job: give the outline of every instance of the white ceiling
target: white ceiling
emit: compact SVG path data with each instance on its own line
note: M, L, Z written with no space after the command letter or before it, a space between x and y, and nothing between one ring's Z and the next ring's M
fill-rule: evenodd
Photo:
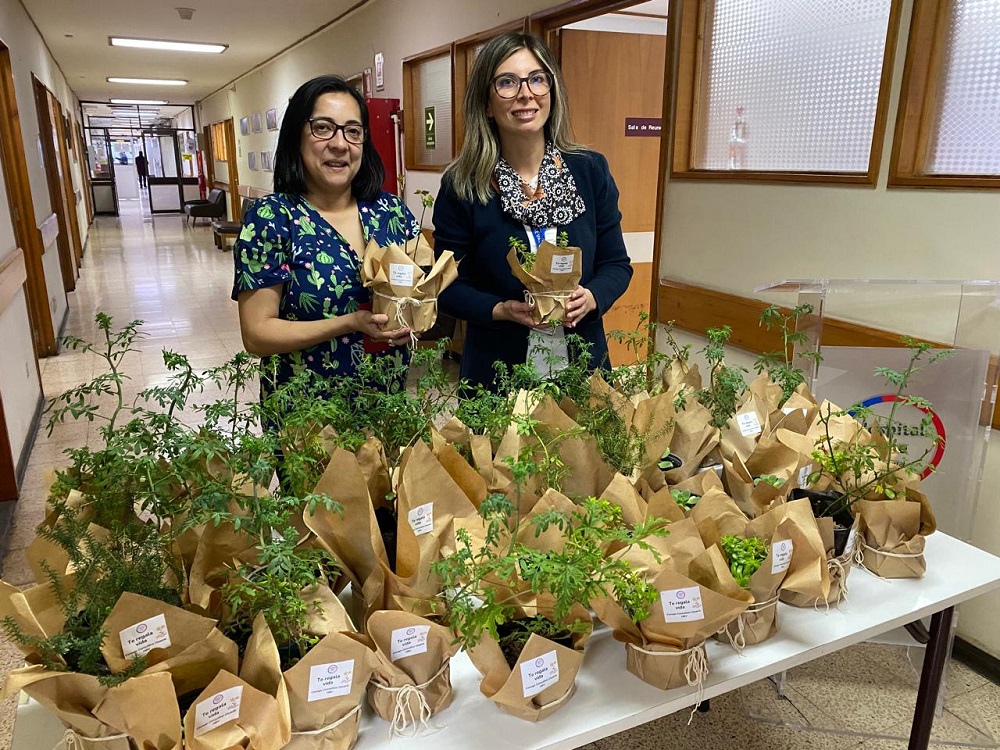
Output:
M194 103L360 3L355 0L191 0L22 0L75 93L83 100L106 101L110 98L160 99L175 103ZM177 41L188 41L229 44L229 49L218 55L112 48L107 41L110 35ZM189 80L188 86L176 87L106 83L106 77L145 77ZM192 21L181 20L176 6L195 9Z

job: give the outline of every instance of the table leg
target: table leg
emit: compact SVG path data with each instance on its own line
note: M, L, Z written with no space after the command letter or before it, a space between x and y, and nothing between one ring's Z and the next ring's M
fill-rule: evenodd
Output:
M929 640L926 646L908 748L912 750L927 750L929 742L942 677L948 656L947 650L954 611L954 607L950 607L932 615Z

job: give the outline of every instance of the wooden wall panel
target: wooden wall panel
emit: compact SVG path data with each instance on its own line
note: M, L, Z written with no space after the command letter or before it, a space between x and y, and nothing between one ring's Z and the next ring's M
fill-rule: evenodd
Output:
M663 78L666 36L599 32L562 29L561 34L561 64L569 95L574 137L578 142L593 148L606 156L621 194L620 206L623 216L623 232L648 232L654 230L657 193L657 169L661 137L625 137L625 118L630 117L661 118L662 111Z
M628 290L604 316L604 326L606 333L614 330L633 331L638 326L640 312L648 312L648 298L653 275L653 264L649 262L633 262L632 266L634 272ZM609 339L608 344L612 365L629 364L636 355L628 351L624 345Z
M658 291L657 321L664 324L671 323L678 329L701 335L711 326L730 325L734 332L729 342L734 346L754 353L781 350L781 335L776 329L769 331L759 324L760 313L769 305L764 301L723 292L664 278L659 280ZM880 329L824 316L821 343L828 346L879 347L903 347L899 333ZM1000 398L990 414L988 401L984 401L980 424L990 424L995 429L1000 429ZM932 341L937 347L948 348L948 344ZM991 360L990 367L995 368L999 364ZM786 314L790 308L782 307Z

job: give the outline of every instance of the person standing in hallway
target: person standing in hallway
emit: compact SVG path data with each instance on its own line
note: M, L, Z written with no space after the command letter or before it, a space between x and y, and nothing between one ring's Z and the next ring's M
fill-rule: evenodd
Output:
M148 167L148 163L142 151L141 150L135 158L135 164L140 186L140 188L145 188L147 185Z
M247 351L261 356L280 355L272 382L262 382L263 394L305 368L327 377L352 374L364 352L364 337L391 345L403 357L410 330L403 328L382 329L389 319L364 309L370 301L369 290L361 285L361 254L370 239L384 245L393 242L401 244L419 234L419 224L399 198L380 189L385 175L382 162L368 136L369 114L362 96L340 76L322 76L306 82L291 97L280 129L274 160L274 193L254 202L248 209L234 250L235 278L232 298L238 302L242 338Z
M496 388L494 361L514 365L531 359L542 374L551 373L554 362L567 362L574 356L567 346L566 333L577 334L590 344L591 365L608 367L608 348L601 317L626 290L633 272L622 235L617 189L604 156L573 143L570 137L569 111L564 81L553 55L538 37L511 31L491 39L477 54L464 101L466 132L460 155L446 170L434 208L435 250L452 250L459 263L459 279L439 295L440 310L468 322L460 375L471 383ZM569 245L582 248L582 281L566 303L563 327L534 327L522 285L512 273L506 259L512 237L534 251L544 239L554 244L562 231L568 235Z

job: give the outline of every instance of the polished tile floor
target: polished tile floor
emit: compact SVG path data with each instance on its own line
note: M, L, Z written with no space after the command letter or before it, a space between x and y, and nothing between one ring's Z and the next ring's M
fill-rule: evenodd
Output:
M186 353L198 368L221 363L241 349L235 305L229 298L232 280L232 254L215 249L209 227L186 227L178 216L148 217L137 202L126 206L120 218L98 218L90 232L84 264L76 291L70 294L70 310L64 333L91 339L95 331L94 312L104 311L122 323L138 318L144 320L145 341L127 363L130 393L161 381L166 372L159 352L165 347ZM906 743L918 679L904 647L864 643L790 671L784 699L767 680L712 700L710 712L696 715L689 726L687 711L587 746L599 750L681 750L689 748L837 750L848 747L869 750L902 750ZM1000 687L955 662L948 681L944 713L935 722L932 748L998 747L993 738L1000 738ZM32 452L3 565L3 579L18 586L32 582L22 553L43 513L48 471L60 461L63 451L97 436L85 423L59 426L52 435L40 434ZM94 359L69 351L41 362L43 386L48 397L93 376ZM0 707L0 750L9 748L15 705L13 697ZM20 664L17 651L0 640L0 668L6 671Z

